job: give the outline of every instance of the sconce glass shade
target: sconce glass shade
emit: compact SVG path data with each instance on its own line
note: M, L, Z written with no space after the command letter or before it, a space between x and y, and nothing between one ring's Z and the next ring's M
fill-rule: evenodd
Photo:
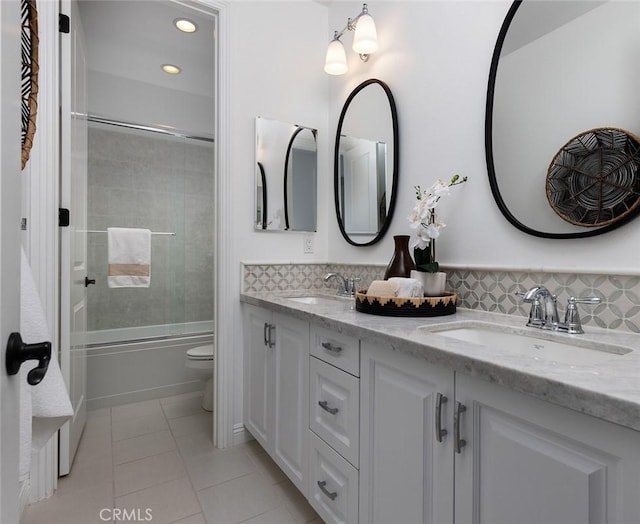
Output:
M356 26L352 49L356 52L362 55L368 55L378 50L377 33L373 18L368 14L363 14L358 18Z
M333 39L328 46L325 62L324 71L329 74L334 75L340 75L346 73L348 69L345 50L343 44L337 39Z

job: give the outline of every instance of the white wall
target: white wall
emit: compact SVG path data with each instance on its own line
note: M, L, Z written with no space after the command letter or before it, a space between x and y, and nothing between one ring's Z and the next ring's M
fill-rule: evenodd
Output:
M239 261L231 277L237 298L240 291L240 261L280 262L285 261L309 262L326 260L328 248L327 222L329 216L333 216L332 194L328 194L332 173L327 152L330 142L327 122L328 104L328 84L323 68L327 37L327 8L311 1L292 2L231 2L230 81L231 100L230 111L230 167L233 183L229 197L233 205L233 226L231 231L220 231L221 235L229 234L234 237L232 259ZM257 115L318 129L319 162L318 167L318 233L313 234L315 253L303 254L303 234L292 232L255 232L253 226L254 208L254 123ZM218 304L218 307L232 308L234 313L231 318L237 319L234 329L234 418L236 425L242 422L242 327L240 323L240 303L236 301L230 304Z
M344 35L350 70L345 76L331 77L323 73L324 54L331 35L361 10L362 2L331 2L326 6L311 2L233 2L231 10L231 172L234 183L230 197L234 207L232 231L220 231L234 236L232 260L238 260L234 288L240 290L240 261L285 262L388 263L393 250L393 234L411 234L406 218L414 203L414 185L428 186L438 178L449 179L455 172L469 177L469 183L457 188L441 204L440 218L447 224L438 243L438 260L443 264L507 267L637 272L640 265L640 250L627 247L640 244L640 228L637 221L604 236L588 239L554 241L529 236L512 227L498 210L490 191L485 160L484 135L486 91L491 60L496 38L512 0L440 1L419 1L367 2L378 28L380 50L365 64L350 50L353 34ZM353 247L343 240L336 221L333 200L333 149L338 117L349 92L367 78L379 78L390 86L398 108L400 144L400 181L395 217L386 236L379 244L369 247ZM303 255L303 234L253 231L254 201L254 117L259 115L318 128L318 232L314 236L315 254ZM242 332L239 303L223 305L233 309L235 341L234 416L237 425L242 421Z
M387 263L393 253L393 234L411 234L406 220L414 200L413 185L429 186L436 178L448 179L454 173L469 176L469 183L453 190L451 195L441 202L440 217L447 225L437 243L439 263L481 266L506 266L516 268L571 268L604 272L638 272L640 267L640 250L628 248L640 243L640 227L637 221L605 235L590 239L564 240L539 239L520 232L504 219L493 200L488 181L484 149L484 127L486 92L491 58L498 33L511 1L449 1L368 2L369 10L377 24L380 50L363 64L351 50L352 34L343 37L351 70L344 76L330 78L330 132L333 136L341 107L350 91L367 78L375 77L387 83L393 92L398 109L400 144L400 183L395 217L385 238L377 245L366 248L356 248L342 241L336 221L332 213L329 222L329 260L336 262ZM342 28L348 18L356 15L361 8L361 2L335 2L329 6L329 30ZM332 181L327 179L327 191L333 191Z

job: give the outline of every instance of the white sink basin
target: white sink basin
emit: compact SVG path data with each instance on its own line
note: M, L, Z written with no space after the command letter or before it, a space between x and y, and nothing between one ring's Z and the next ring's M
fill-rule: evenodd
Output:
M553 334L554 341L531 333L522 333L500 325L476 322L469 322L435 327L425 326L421 328L442 336L447 337L477 345L521 353L534 360L543 360L547 362L575 365L595 365L629 353L632 349L620 346L604 344L599 344L586 340L580 340L566 334ZM567 341L561 338L567 336Z
M337 303L347 303L352 301L352 298L348 297L335 296L327 295L321 295L310 295L300 296L284 297L288 300L304 304L317 305L337 305Z

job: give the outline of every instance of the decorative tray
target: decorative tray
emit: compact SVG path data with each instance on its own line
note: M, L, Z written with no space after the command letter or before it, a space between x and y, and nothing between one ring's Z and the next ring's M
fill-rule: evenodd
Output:
M366 294L366 290L361 290L356 293L356 310L364 313L385 316L418 317L425 317L449 315L456 312L456 307L457 295L454 293L446 293L442 296L434 297L420 297L412 298L390 297L384 297Z
M569 141L556 154L549 167L546 182L546 192L549 203L554 211L564 220L578 226L595 227L607 225L622 219L629 214L637 212L640 204L640 139L627 131L615 128L597 128L582 133Z

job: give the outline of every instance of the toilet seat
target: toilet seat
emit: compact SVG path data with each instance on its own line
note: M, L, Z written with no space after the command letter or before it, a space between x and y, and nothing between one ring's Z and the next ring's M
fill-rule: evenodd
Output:
M188 349L186 353L189 360L213 360L213 344L210 344Z

